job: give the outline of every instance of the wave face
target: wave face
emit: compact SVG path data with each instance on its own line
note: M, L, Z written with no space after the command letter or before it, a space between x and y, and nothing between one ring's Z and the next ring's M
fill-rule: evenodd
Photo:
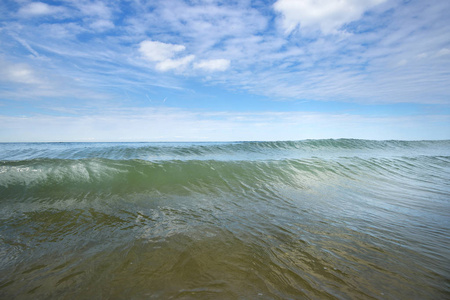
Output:
M450 298L450 141L376 141L343 139L281 142L192 143L40 143L0 144L0 298L167 298L254 298L275 299L298 298L342 298L433 299Z

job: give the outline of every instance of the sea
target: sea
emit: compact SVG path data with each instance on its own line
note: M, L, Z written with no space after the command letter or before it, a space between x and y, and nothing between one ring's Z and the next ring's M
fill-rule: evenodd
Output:
M379 141L347 139L270 142L179 143L0 143L0 299L450 299L450 141Z

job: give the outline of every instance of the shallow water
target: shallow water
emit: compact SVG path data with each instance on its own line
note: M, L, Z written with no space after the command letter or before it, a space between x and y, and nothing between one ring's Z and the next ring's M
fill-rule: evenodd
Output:
M311 140L294 142L200 143L84 143L0 144L0 299L33 299L62 298L150 299L155 298L285 299L300 298L323 299L444 299L450 296L450 141L418 141Z

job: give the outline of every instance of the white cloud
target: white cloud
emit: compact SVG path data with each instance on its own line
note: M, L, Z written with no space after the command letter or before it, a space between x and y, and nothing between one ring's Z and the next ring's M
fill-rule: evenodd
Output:
M50 15L60 13L65 10L63 8L46 4L47 3L37 2L32 2L22 7L19 11L19 15L26 16L37 16Z
M450 54L450 49L448 48L444 48L442 49L438 52L436 56L438 57L448 55Z
M11 64L0 61L0 81L4 81L23 84L38 84L42 83L42 81L33 69L29 65L25 64Z
M11 63L0 58L0 86L7 87L0 90L0 100L9 99L20 100L35 100L36 102L45 101L52 98L53 104L69 97L83 100L90 99L96 101L107 98L112 99L110 94L106 96L107 92L99 92L93 87L98 82L95 75L89 78L86 74L74 73L71 69L67 75L60 72L52 72L45 68L49 63L49 61L39 59L40 66L27 63ZM77 80L76 75L81 75L82 80ZM31 58L30 63L37 59Z
M113 29L115 26L113 20L113 12L119 10L113 5L118 5L114 2L100 1L88 1L66 0L69 4L71 11L70 17L72 18L76 17L83 21L82 23L86 31L90 31L103 32L107 30Z
M180 70L186 69L195 59L196 56L191 54L183 57L175 58L179 52L185 51L186 47L183 45L165 43L157 41L145 40L139 44L139 51L144 59L152 62L156 62L155 68L159 71ZM193 69L201 69L207 71L224 71L228 69L230 65L230 61L226 59L213 59L211 60L201 60L193 64Z
M37 29L41 32L41 36L46 38L46 45L52 40L59 40L63 39L68 44L68 40L75 39L77 35L86 31L88 31L80 25L71 21L70 23L54 23L48 24L48 23L40 25Z
M247 1L185 1L174 0L170 1L157 1L155 5L154 15L164 20L163 24L154 19L150 19L151 25L164 28L167 30L180 32L184 35L191 38L198 48L209 47L227 37L245 36L265 29L268 22L267 18L257 10L252 8Z
M319 29L326 34L336 33L343 25L359 19L363 13L373 7L386 1L387 0L278 0L274 5L274 9L283 16L283 26L287 34L290 33L299 26L303 28Z
M224 71L228 69L230 65L230 61L226 59L214 59L212 60L202 60L197 63L194 64L194 68L198 69L202 69L208 71Z
M139 50L143 57L149 61L160 62L165 60L170 59L177 53L185 50L185 46L181 45L164 43L157 41L146 40L140 43Z
M103 19L109 19L111 16L111 9L102 2L87 3L79 1L75 1L74 3L77 7L84 15L91 16L95 16L99 17Z
M114 23L109 20L101 19L93 22L90 26L93 29L100 32L114 28Z
M155 67L158 71L179 70L183 70L195 59L195 55L189 55L179 58L174 58L176 54L185 50L185 46L181 45L166 43L155 41L146 40L140 43L139 50L144 59L154 62L158 62Z
M193 55L189 55L179 59L166 59L156 64L156 69L160 71L164 71L173 70L171 69L179 70L185 68L194 60L195 56Z

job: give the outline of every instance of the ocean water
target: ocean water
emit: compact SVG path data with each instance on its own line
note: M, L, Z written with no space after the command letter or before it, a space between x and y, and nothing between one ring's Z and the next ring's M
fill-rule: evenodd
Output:
M40 143L0 144L0 299L450 299L450 141L375 141L342 139L338 140L310 140L289 142L186 143Z

